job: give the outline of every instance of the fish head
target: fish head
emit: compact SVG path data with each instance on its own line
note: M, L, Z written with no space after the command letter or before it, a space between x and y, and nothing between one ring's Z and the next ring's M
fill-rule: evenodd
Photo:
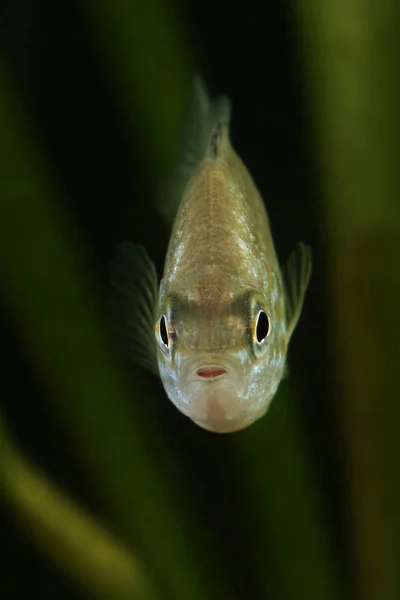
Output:
M167 297L162 303L155 327L155 334L158 347L158 361L161 378L168 397L179 410L202 428L219 433L236 431L245 428L265 413L282 377L286 352L286 336L283 306L278 302L269 303L267 297L255 289L249 288L237 294L231 294L228 299L220 298L203 303L177 295Z

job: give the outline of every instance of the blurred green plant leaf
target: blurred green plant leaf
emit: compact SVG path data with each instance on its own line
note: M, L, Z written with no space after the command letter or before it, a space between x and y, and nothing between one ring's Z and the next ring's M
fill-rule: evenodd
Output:
M338 361L337 374L342 426L346 439L348 463L349 499L352 515L358 595L364 600L395 600L400 597L400 479L398 465L398 424L400 420L400 405L398 401L398 367L400 360L400 278L397 266L400 256L400 171L399 167L400 133L398 114L400 103L400 63L398 45L400 5L390 0L366 3L350 0L324 2L299 0L298 19L304 54L304 64L308 77L307 97L314 114L314 139L317 150L325 215L325 233L329 243L330 270L328 275L332 314L331 338Z
M67 572L77 584L87 590L92 596L101 600L113 599L124 600L156 600L157 596L143 571L143 567L127 548L64 493L57 489L38 468L27 460L15 446L0 415L0 493L26 533L49 558L53 562Z
M102 53L102 58L117 89L132 131L139 139L146 159L156 177L151 183L159 185L159 177L170 167L175 156L181 124L193 75L192 53L184 33L185 29L178 3L172 3L161 0L149 0L144 3L128 2L124 0L116 0L111 4L105 0L85 0L81 6L86 8L88 18Z

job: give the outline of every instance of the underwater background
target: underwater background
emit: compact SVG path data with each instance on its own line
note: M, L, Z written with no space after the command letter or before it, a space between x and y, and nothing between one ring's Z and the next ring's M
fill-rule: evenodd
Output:
M389 0L361 5L355 0L303 0L253 3L101 0L9 0L0 10L0 375L0 597L11 600L33 594L46 598L286 600L398 600L400 596L400 481L398 431L400 417L398 374L400 354L400 190L398 105L400 100L399 5ZM145 245L161 273L170 233L156 211L163 183L174 164L187 97L195 74L202 74L212 97L223 92L231 97L233 110L231 133L233 144L252 174L267 207L277 252L282 264L299 238L313 247L313 273L300 321L290 346L287 376L265 417L244 431L222 436L204 431L178 412L167 399L160 381L124 359L111 333L108 316L109 268L117 244L125 239Z

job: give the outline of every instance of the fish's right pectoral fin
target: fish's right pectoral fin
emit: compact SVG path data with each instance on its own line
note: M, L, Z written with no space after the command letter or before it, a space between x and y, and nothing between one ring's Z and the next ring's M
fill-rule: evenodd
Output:
M154 327L156 306L158 295L158 281L155 266L144 247L127 242L122 242L117 248L116 254L111 266L111 290L110 299L112 326L123 349L129 357L140 365L158 376L159 375Z
M311 253L311 248L300 241L298 246L290 255L285 268L283 271L286 285L286 308L287 330L287 340L289 340L299 319L304 301L305 294L309 283L312 268Z

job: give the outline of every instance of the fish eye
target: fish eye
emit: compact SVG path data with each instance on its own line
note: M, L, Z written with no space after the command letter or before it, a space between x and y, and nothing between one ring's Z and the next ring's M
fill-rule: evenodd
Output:
M254 329L254 338L258 344L262 344L267 337L269 333L270 329L270 324L269 319L266 313L262 309L258 313Z
M165 316L163 315L162 315L159 322L159 335L161 340L166 347L170 346L169 345L169 338L167 325Z
M169 354L170 344L170 339L167 322L167 319L165 315L161 315L161 317L157 321L155 325L155 334L157 342L160 348L165 354Z

